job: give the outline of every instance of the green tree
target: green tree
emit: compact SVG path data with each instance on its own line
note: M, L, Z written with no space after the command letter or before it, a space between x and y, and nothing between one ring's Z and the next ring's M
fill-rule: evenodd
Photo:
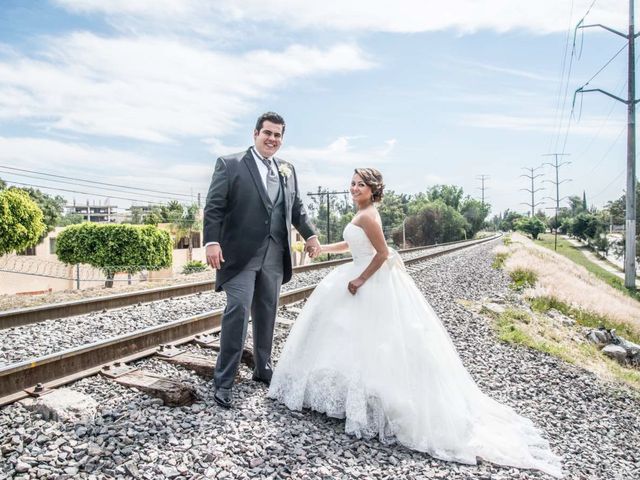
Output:
M524 216L516 212L511 211L508 209L503 212L502 217L499 221L498 225L498 229L504 231L511 231L515 230L515 222Z
M468 223L467 234L467 238L472 238L477 232L481 230L489 213L490 207L488 204L484 204L480 201L467 196L460 206L460 212L467 222Z
M531 235L532 239L536 240L539 234L544 232L546 229L546 224L536 216L531 217L523 217L519 219L515 222L515 227L516 229L525 233Z
M459 211L464 192L462 188L454 185L435 185L428 189L427 194L428 199L432 202L438 200L442 200L447 205Z
M63 216L58 220L57 227L63 227L83 223L84 219L83 215L75 213L71 213Z
M120 224L98 224L87 222L78 225L73 225L66 228L58 235L56 245L56 253L60 261L69 264L88 264L103 271L107 278L104 287L112 287L114 275L119 272L133 273L145 270L157 270L171 266L172 262L172 243L169 233L151 225L143 226Z
M439 199L426 205L418 214L409 216L405 223L406 240L410 244L414 246L428 245L464 239L468 225L464 217L456 210ZM402 232L400 228L393 232L393 239L396 244L401 244L402 240Z
M42 212L36 203L23 190L14 188L0 190L0 255L17 251L21 251L38 244L46 230Z
M406 215L406 210L408 202L408 197L405 195L399 195L392 191L389 191L384 194L383 200L378 205L378 209L385 234L401 227L403 221Z
M6 182L4 181L0 178L0 190L4 190L7 186Z
M569 196L569 203L570 215L573 217L582 212L587 211L584 207L583 199L577 195Z
M177 203L169 208L169 219L171 232L174 236L174 241L176 245L182 238L187 238L188 255L187 260L191 262L193 249L192 240L192 233L201 229L202 227L198 219L198 214L199 208L197 204L193 204L185 209L181 204Z
M43 238L56 227L62 217L66 200L60 196L52 196L44 193L37 189L31 188L22 188L39 207L43 214L43 218L46 228L42 235Z
M606 232L606 224L597 216L593 214L585 212L582 212L573 218L569 233L578 238L592 241L597 239L602 234Z

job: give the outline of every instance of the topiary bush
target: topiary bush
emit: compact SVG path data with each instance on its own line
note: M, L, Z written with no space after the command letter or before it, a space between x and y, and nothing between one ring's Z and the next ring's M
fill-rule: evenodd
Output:
M58 235L56 245L56 253L60 261L69 264L87 264L100 269L104 272L107 278L105 286L109 287L113 286L113 276L119 272L134 273L144 270L157 270L172 266L172 241L169 233L151 225L104 224L84 223L68 227Z

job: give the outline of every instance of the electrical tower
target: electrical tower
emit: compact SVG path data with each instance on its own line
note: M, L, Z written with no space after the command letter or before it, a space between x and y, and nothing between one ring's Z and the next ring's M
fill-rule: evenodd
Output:
M541 169L543 167L541 166L533 168L522 167L530 173L526 174L523 174L519 177L524 177L530 179L531 183L531 188L521 188L520 190L528 191L531 195L531 203L521 202L522 204L529 205L531 209L531 217L533 218L535 214L535 207L543 204L544 202L535 203L535 193L544 190L544 188L535 189L535 179L544 175L541 173L535 175L535 171Z
M546 162L542 165L549 165L555 168L555 181L551 180L545 180L542 182L548 182L554 184L556 188L556 198L549 197L545 197L556 202L555 211L555 221L554 250L557 251L557 237L559 225L558 224L558 214L560 201L567 197L560 198L559 185L572 180L570 179L565 179L561 181L559 179L559 168L572 162L563 162L559 163L558 158L560 156L567 156L570 154L558 153L543 154L543 156L555 156L555 160L554 163Z
M489 180L489 176L487 175L481 174L483 175L479 175L475 178L481 181L481 187L477 187L481 190L481 199L482 205L484 208L485 202L485 190L489 189L485 185L485 180Z
M574 104L577 93L600 92L627 105L627 176L625 228L625 287L635 290L636 278L636 171L635 146L635 106L638 101L635 97L635 41L636 35L634 25L634 0L629 0L629 20L628 35L601 24L581 25L582 21L577 25L576 29L599 27L624 38L628 41L628 95L626 100L599 88L585 88L590 82L577 89L574 95Z

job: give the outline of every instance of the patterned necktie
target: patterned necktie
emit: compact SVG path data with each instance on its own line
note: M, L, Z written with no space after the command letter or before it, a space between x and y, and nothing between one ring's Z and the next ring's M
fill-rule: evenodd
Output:
M274 176L274 172L272 166L272 161L267 158L265 158L261 156L259 156L259 157L264 165L267 167L269 176L272 177Z

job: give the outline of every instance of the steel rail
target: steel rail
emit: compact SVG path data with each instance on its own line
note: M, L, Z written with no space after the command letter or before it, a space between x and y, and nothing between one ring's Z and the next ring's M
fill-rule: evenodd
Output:
M8 310L0 313L0 329L4 329L37 323L50 319L63 318L143 303L206 292L213 290L214 285L212 280L201 281L169 286L105 296L18 309ZM297 266L293 268L294 273L310 271L337 266L351 261L350 257L346 258ZM423 250L429 250L445 246L460 244L468 244L475 240L458 241L399 250L400 254Z
M180 345L194 340L196 335L207 333L215 333L219 330L224 309L217 309L212 311L140 330L127 334L71 349L66 350L31 360L23 361L0 368L0 406L15 402L28 396L25 390L41 383L47 388L54 388L97 373L104 366L117 362L127 362L153 355L161 344ZM280 294L280 304L285 305L294 303L308 297L316 287L312 285Z
M26 390L40 383L47 388L54 388L97 373L105 366L117 362L128 362L153 355L160 344L180 345L194 340L196 335L207 333L215 333L219 330L224 309L218 309L191 317L177 320L97 342L30 360L20 362L0 368L0 406L12 403L28 396ZM499 238L500 234L488 238L466 242L462 245L438 245L444 249L406 260L404 264L413 264ZM316 285L306 287L282 293L280 297L280 305L291 304L306 298L312 293Z
M161 344L179 345L193 341L196 335L219 331L224 309L218 309L209 312L147 328L112 338L30 360L20 362L0 368L0 406L12 403L28 396L26 390L40 384L47 388L54 388L97 373L105 366L118 362L128 362L153 355ZM499 238L500 234L492 237L455 244L439 245L443 250L426 253L418 257L406 260L404 264L413 264ZM317 285L312 285L282 293L279 300L280 306L297 302L308 297Z

